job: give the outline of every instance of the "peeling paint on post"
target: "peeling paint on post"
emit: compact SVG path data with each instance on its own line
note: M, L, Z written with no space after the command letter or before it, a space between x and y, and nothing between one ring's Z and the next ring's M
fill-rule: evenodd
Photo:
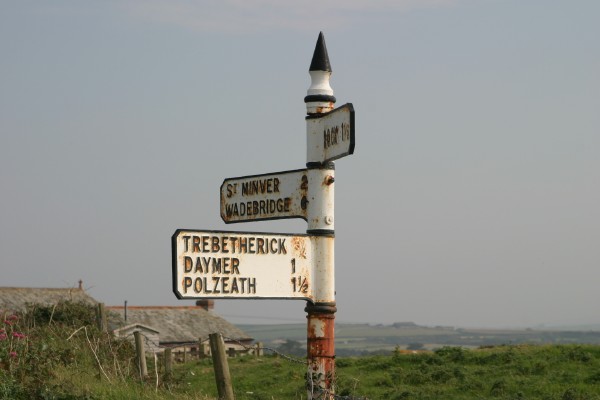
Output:
M318 246L314 250L316 267L314 276L315 296L316 301L312 303L308 302L305 310L307 314L307 356L308 360L307 383L308 399L332 399L335 391L335 362L334 327L336 307L335 298L334 271L334 164L330 161L338 157L328 157L324 150L319 136L324 125L318 121L332 111L336 100L329 84L329 79L332 72L322 31L317 42L309 70L311 85L304 100L307 108L307 162L309 193L307 216L308 227L307 231L308 235L328 237L333 239L324 246ZM343 155L349 154L353 151L354 139L350 150Z

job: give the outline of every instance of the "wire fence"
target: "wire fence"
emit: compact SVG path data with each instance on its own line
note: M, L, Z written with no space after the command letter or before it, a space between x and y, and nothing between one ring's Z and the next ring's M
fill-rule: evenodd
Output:
M223 340L230 343L234 343L244 350L235 350L235 355L246 353L256 352L256 355L260 355L261 352L268 351L288 361L299 364L307 364L306 360L282 353L282 352L272 347L264 346L259 342L252 345L249 345L239 340L239 339L223 336ZM204 338L200 338L196 341L185 341L174 343L165 344L157 341L142 331L138 331L143 338L147 349L157 349L157 351L150 351L151 353L160 352L165 349L169 348L174 349L181 348L198 347L202 345L206 345L209 341L208 337ZM135 336L133 331L125 335L119 337L123 338L127 338Z
M245 350L242 351L235 351L235 354L239 354L255 352L254 355L259 355L263 351L268 351L289 362L296 364L308 365L306 358L302 359L289 355L285 354L274 348L257 344L249 345L235 338L223 336L223 340L230 343L233 343ZM191 341L166 344L162 344L158 342L151 337L139 331L141 336L144 340L147 349L160 349L159 351L150 351L153 354L155 365L157 364L157 354L165 349L172 349L183 348L185 353L185 347L199 347L206 344L210 338L200 338L196 341ZM326 389L321 388L317 383L318 379L313 374L306 372L306 385L307 391L311 394L311 398L320 399L349 400L369 400L365 397L343 396L332 394ZM120 337L125 338L132 337L134 332ZM199 358L202 356L202 352L198 351ZM210 355L205 353L204 356Z

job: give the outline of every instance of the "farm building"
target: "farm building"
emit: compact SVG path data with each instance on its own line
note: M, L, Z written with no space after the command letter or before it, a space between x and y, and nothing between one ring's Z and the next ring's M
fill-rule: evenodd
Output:
M92 305L98 304L98 301L86 293L83 287L81 280L78 287L62 288L33 288L11 287L0 287L0 311L7 312L20 312L25 311L28 304L36 304L51 305L56 304L61 301L83 302Z
M217 332L222 334L227 348L243 351L252 346L253 339L238 328L213 312L213 301L198 301L196 306L116 306L106 307L109 311L118 313L123 320L124 327L136 324L158 331L159 345L163 347L170 347L176 349L187 349L192 352L196 352L207 343L209 335ZM114 333L118 334L124 328L119 328Z

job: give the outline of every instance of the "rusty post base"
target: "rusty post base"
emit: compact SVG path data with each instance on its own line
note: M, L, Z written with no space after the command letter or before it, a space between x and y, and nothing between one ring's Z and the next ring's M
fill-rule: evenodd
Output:
M307 383L308 399L313 400L328 400L333 399L335 384L335 349L334 338L335 340L334 328L335 312L337 311L335 302L321 303L312 304L308 301L305 310L307 313L307 356L308 360Z

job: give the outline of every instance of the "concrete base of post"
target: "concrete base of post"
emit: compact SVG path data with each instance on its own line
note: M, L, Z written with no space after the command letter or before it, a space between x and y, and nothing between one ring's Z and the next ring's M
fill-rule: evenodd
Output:
M328 400L333 399L335 384L335 338L334 331L336 306L335 302L327 303L319 303L313 304L309 302L304 310L307 312L307 354L308 360L307 383L308 399Z

